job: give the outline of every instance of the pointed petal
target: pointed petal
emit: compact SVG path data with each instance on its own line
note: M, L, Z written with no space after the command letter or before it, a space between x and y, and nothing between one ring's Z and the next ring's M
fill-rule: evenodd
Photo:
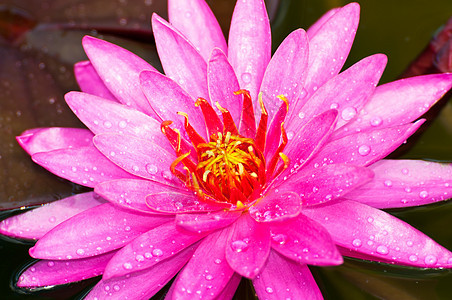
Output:
M271 240L267 225L265 224L254 221L248 214L244 214L233 224L230 232L226 246L226 258L229 264L236 272L245 277L250 278L254 278L262 269L267 259L270 249Z
M153 210L157 212L165 213L174 214L197 212L207 212L211 211L220 210L225 207L220 205L216 206L214 202L208 202L200 201L198 197L191 192L183 193L175 191L170 192L166 191L164 192L150 194L146 196L146 204Z
M312 39L320 28L337 12L341 9L340 6L339 8L335 8L331 9L325 13L307 29L307 34L310 39Z
M165 216L151 216L147 214L131 213L120 209L108 203L94 207L76 215L57 226L41 238L34 247L30 249L30 255L35 258L60 260L65 259L80 259L105 253L120 248L141 234L173 219Z
M59 224L73 216L86 210L105 203L103 199L91 192L76 195L44 205L35 209L26 212L6 219L0 222L0 232L1 234L13 237L27 239L39 239L49 231Z
M127 299L132 295L138 299L149 299L154 295L173 278L192 256L197 246L192 246L187 248L178 254L168 259L157 264L151 268L124 276L107 280L101 280L90 292L84 299L89 300L93 300L109 298L118 299Z
M242 109L242 100L240 95L233 94L240 89L240 87L236 75L225 54L221 50L217 48L213 50L208 62L207 77L210 98L212 103L218 102L219 104L230 112L237 127L240 123L240 116Z
M274 116L281 102L276 97L283 94L289 101L290 105L298 98L303 89L304 82L306 75L308 56L308 41L306 33L302 28L294 31L289 35L285 39L280 45L267 66L260 89L263 94L263 100L266 108L270 116Z
M346 200L338 202L304 209L304 214L322 224L328 231L337 245L368 255L377 261L389 260L395 264L430 268L437 267L452 267L452 253L435 242L424 234L415 229L406 223L384 212L361 203Z
M339 10L326 21L314 34L309 36L309 53L308 74L306 80L305 88L310 95L327 81L339 73L347 57L353 42L358 24L359 20L359 4L355 3L350 3Z
M158 182L146 180L128 179L121 179L119 180L112 180L98 184L95 188L95 192L114 204L136 211L155 214L155 211L150 209L146 203L146 195L153 194L160 192L176 191L185 192L190 192L182 186L169 185L171 183L165 184Z
M169 20L172 25L185 35L190 42L196 47L206 61L207 61L214 47L219 48L225 53L227 53L227 48L226 41L218 22L210 8L204 0L170 0L168 3L168 10Z
M254 288L259 299L277 300L282 299L323 299L322 295L318 287L307 266L295 263L287 259L272 251L269 256L267 264L262 271L253 281Z
M169 168L175 157L174 152L170 153L150 140L133 137L134 136L109 133L105 133L96 135L93 140L96 147L101 152L112 162L124 170L130 173L140 177L165 183L168 182L177 182Z
M94 68L90 61L82 61L74 64L74 74L76 78L78 84L82 92L98 96L112 101L119 102L116 98L108 89Z
M232 277L234 272L228 264L225 258L225 248L230 228L226 228L215 232L206 237L200 244L193 256L175 280L173 294L173 299L215 299L222 291Z
M252 0L248 1L237 1L231 21L228 44L229 48L228 57L237 75L241 89L245 89L249 91L254 102L254 111L258 111L258 107L257 96L265 70L271 57L271 33L268 15L263 0Z
M279 186L281 183L297 173L314 154L318 152L327 141L334 129L337 116L337 110L329 110L315 117L301 128L295 135L292 131L287 133L289 140L284 152L289 159L289 164L286 170L281 173L272 183L274 187Z
M204 120L201 112L195 105L195 100L174 81L158 72L148 71L143 71L140 75L141 86L145 95L161 120L170 120L174 122L176 127L182 132L185 132L184 127L184 120L176 112L183 112L189 115L191 124L201 136L206 137L206 130Z
M293 176L279 187L279 191L291 191L297 193L301 199L304 207L323 203L340 197L372 180L374 175L372 171L367 168L343 164L332 164L304 173L302 169L300 174Z
M255 221L260 222L266 222L281 221L296 217L300 213L301 209L301 198L294 192L289 191L287 192L277 193L275 192L267 194L262 198L257 201L254 205L250 207L249 211L250 215Z
M367 166L383 158L392 152L409 138L420 126L423 122L423 119L415 123L403 125L382 129L378 129L362 133L356 133L330 142L323 147L312 159L305 168L316 168L327 164L338 163L351 163L360 166Z
M155 118L155 114L142 92L139 85L139 75L142 70L155 70L152 66L142 59L129 51L111 43L89 36L85 36L82 41L83 47L93 66L104 83L113 95L122 103L126 105L137 109Z
M206 62L196 49L176 30L167 22L156 14L152 15L152 26L156 43L157 49L165 74L176 82L194 98L201 97L208 100L207 81L206 75L207 73L207 66Z
M420 76L403 79L385 84L376 88L373 95L368 102L354 120L333 134L335 139L354 132L370 130L374 128L383 128L392 126L405 124L414 121L422 115L444 95L452 87L452 74L432 74L430 75Z
M292 260L302 263L313 265L327 266L330 265L338 265L342 263L343 259L330 236L328 232L318 223L301 214L297 217L286 222L277 222L270 224L270 229L272 240L272 248L281 254Z
M121 276L143 270L151 267L157 264L161 261L168 259L204 237L204 235L185 232L178 230L174 222L169 222L142 234L124 247L111 259L106 268L103 276L103 280L107 280L111 278Z
M381 54L377 54L363 59L327 82L317 90L302 108L302 114L295 115L288 125L287 131L296 131L313 117L323 112L328 109L337 109L339 113L339 117L336 125L337 129L353 119L366 103L371 96L381 76L386 65L387 59L385 55Z
M91 146L93 145L92 141L93 133L88 130L79 128L67 128L54 127L50 128L38 128L26 131L16 138L21 147L29 154L32 155L39 152L44 152L66 148L73 148Z
M78 148L70 148L37 153L32 156L33 161L54 174L75 183L89 187L93 187L98 183L114 179L133 178L138 178L133 175L125 171L114 164L97 150L95 147L82 147Z
M83 259L71 260L54 261L52 260L40 260L27 269L21 274L17 283L17 287L41 287L65 284L80 281L89 278L101 275L103 272L108 262L116 252L115 251Z
M188 231L202 233L209 231L213 231L230 225L240 217L242 212L240 211L219 211L217 212L200 213L198 214L194 213L188 214L180 214L176 215L176 224L184 229Z
M375 174L375 178L370 182L346 195L346 198L378 208L390 208L414 206L422 205L444 200L452 197L452 166L449 164L443 164L425 161L409 160L382 160L369 167Z
M159 145L169 151L174 152L168 141L161 131L159 122L143 113L123 105L114 103L98 97L83 93L71 92L65 95L66 102L81 121L95 134L110 132L126 134L148 139Z

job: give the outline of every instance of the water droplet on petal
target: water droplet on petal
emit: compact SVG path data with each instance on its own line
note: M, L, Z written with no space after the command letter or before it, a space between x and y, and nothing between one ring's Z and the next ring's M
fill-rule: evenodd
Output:
M106 121L105 120L104 125L106 128L111 128L112 127L112 123L110 121Z
M409 259L411 262L416 262L418 259L419 258L415 255L411 255L410 254Z
M354 239L352 243L354 247L360 247L362 245L362 241L359 239Z
M154 175L158 172L158 170L157 166L156 166L152 164L147 164L146 166L146 170L149 174Z
M140 262L144 261L144 256L142 255L137 255L135 258L136 261Z
M127 126L127 122L125 121L120 121L118 125L119 125L120 128L125 128Z
M248 244L245 242L241 240L239 240L232 242L231 245L232 250L238 253L246 251L248 248Z
M382 121L383 120L379 117L376 117L372 118L370 122L371 126L376 127L380 125L381 125Z
M428 192L424 190L425 191L421 191L419 194L419 197L424 199L428 197Z
M157 248L153 250L152 253L153 255L158 257L163 255L163 251L160 249Z
M437 260L436 256L432 255L427 255L424 260L425 264L428 265L432 265L436 264Z
M244 83L249 83L251 80L251 74L249 73L242 73L241 78L242 79Z
M48 267L52 267L56 264L52 261L50 261L47 263Z
M133 268L132 264L127 262L123 264L123 268L127 270L129 270Z
M350 120L354 117L355 117L357 113L356 108L352 107L348 107L344 109L341 114L342 119L346 120L344 121L348 121Z
M210 274L209 274L205 276L206 280L210 280L209 281L213 279L213 276Z
M287 236L283 234L275 234L277 235L273 235L272 238L275 242L281 245L285 244L287 239Z
M358 149L358 153L363 156L365 156L369 154L370 152L370 147L366 145L361 145Z
M85 251L84 250L80 248L81 249L76 250L76 253L79 255L84 255Z
M387 187L391 187L392 185L393 184L391 180L385 180L384 185Z
M410 171L406 168L404 168L401 170L402 174L407 175L409 172Z
M382 245L381 245L377 247L377 253L384 255L388 254L388 248L386 246Z
M273 293L273 289L271 287L267 287L266 290L266 292L270 294Z

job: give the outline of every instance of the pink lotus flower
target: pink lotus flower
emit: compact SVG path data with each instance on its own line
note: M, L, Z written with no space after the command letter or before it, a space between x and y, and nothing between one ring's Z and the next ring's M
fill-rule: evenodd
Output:
M62 284L100 275L102 279L88 295L87 299L102 299L106 297L148 299L176 275L167 297L177 299L209 298L231 299L242 276L252 279L257 295L263 299L301 299L322 298L307 265L327 266L342 264L342 255L387 263L425 268L451 268L452 253L412 227L378 209L421 205L447 199L452 188L452 169L450 165L412 160L383 160L421 126L423 120L415 121L452 86L452 73L408 78L376 87L386 63L386 56L378 54L365 58L339 74L353 41L359 18L359 5L354 3L329 11L306 32L301 29L291 32L271 58L270 26L263 0L238 1L233 16L227 45L215 18L204 0L173 0L168 2L170 24L155 14L152 21L157 47L166 76L127 50L95 38L85 37L82 43L90 60L75 65L75 74L83 92L71 92L66 95L67 104L89 129L45 128L28 130L16 138L35 162L57 175L95 190L58 201L3 221L0 226L1 233L10 236L38 240L29 255L40 260L23 272L16 285L29 288Z

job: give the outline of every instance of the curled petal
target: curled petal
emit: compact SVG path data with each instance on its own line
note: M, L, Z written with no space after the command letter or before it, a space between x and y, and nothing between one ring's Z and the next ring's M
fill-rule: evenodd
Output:
M182 251L205 236L204 235L185 232L179 230L173 222L169 222L142 234L124 247L112 258L106 268L103 276L103 280L121 276L146 269L158 264L159 262L167 259Z
M374 260L384 262L388 260L395 264L429 268L452 267L452 253L435 242L427 236L404 222L382 211L354 201L345 200L334 203L330 202L324 205L304 209L304 214L322 224L328 231L337 245L366 255Z
M286 222L277 222L270 224L270 229L272 240L272 248L289 259L301 263L324 266L331 265L338 265L342 263L343 259L326 229L316 222L301 214L299 216Z
M105 99L111 100L116 102L118 101L105 85L103 81L98 74L93 66L90 61L82 61L74 64L74 74L76 78L78 84L82 92L98 96Z
M452 196L452 166L449 164L443 164L431 162L411 160L382 160L369 167L375 174L375 178L370 182L346 195L346 198L360 202L378 208L391 208L423 205L451 198Z
M190 192L182 186L169 185L171 183L165 184L158 182L146 180L130 179L120 179L118 180L113 180L104 182L96 185L95 192L114 204L130 209L141 212L150 213L155 213L155 210L151 210L146 203L146 195L169 191Z
M254 221L248 214L245 214L240 217L232 226L226 245L226 258L229 264L236 272L245 277L250 278L254 278L260 271L263 267L270 251L270 246L271 242L267 224Z
M237 1L231 21L228 44L229 48L228 57L237 75L241 89L245 89L249 91L253 100L257 100L257 96L266 67L271 57L271 33L269 20L263 0L252 0L248 1ZM259 111L258 102L254 101L254 111Z
M208 60L212 50L216 47L227 53L227 47L225 39L219 24L211 10L204 0L170 0L168 3L168 10L169 20L172 25L183 33L187 38L198 50L206 61Z
M277 300L282 299L323 299L322 295L318 287L307 266L293 262L272 251L269 256L267 264L262 270L262 271L253 281L254 288L259 299Z
M250 207L249 212L251 217L258 222L264 222L281 221L296 217L300 213L301 209L301 199L296 193L288 191L290 192L283 192L279 193L275 192L267 194L262 198L257 201L254 205Z
M165 74L176 82L194 98L201 97L208 100L207 81L206 75L207 71L207 66L206 62L200 54L191 43L167 22L156 14L152 15L152 26L156 43L157 49Z
M39 239L56 226L73 216L86 210L105 203L105 200L91 192L76 195L60 200L49 203L37 208L1 221L0 224L0 233L12 237L27 239Z
M108 262L117 251L113 251L108 253L82 259L72 260L63 260L59 261L47 260L40 260L27 269L21 274L17 283L17 286L22 287L42 287L56 285L66 284L70 282L74 282L101 275L103 272Z
M84 258L101 254L120 248L141 234L166 222L172 220L172 218L163 216L151 216L147 214L132 213L122 210L108 203L92 208L76 215L55 227L40 239L38 241L34 247L30 249L30 255L35 258L55 260L76 259Z
M227 285L234 273L225 258L225 248L229 231L231 229L227 228L215 232L203 239L190 260L175 280L174 287L172 294L173 299L220 299L215 297L217 297Z
M132 295L138 299L149 299L154 295L168 282L173 278L192 256L196 247L195 245L187 248L176 255L159 263L148 269L123 276L106 280L101 280L90 292L84 299L91 300L104 299L108 297L115 299L127 299Z
M130 178L138 178L133 175L125 171L114 164L103 155L94 147L82 147L78 148L70 148L37 153L32 156L33 161L45 168L56 175L81 185L92 187L101 182L115 179Z
M82 41L85 51L96 71L111 93L122 103L126 105L137 109L153 117L157 117L140 89L138 76L142 70L155 70L152 66L142 59L134 54L118 46L102 40L89 36L85 36Z
M238 219L241 215L241 211L226 211L219 211L204 213L200 213L180 214L176 215L176 224L186 230L193 232L203 233L204 232L211 231L228 226Z
M45 152L59 149L92 146L92 139L94 135L89 130L78 128L67 128L54 127L50 128L37 128L23 132L20 136L16 137L16 139L20 145L28 154L32 155L39 152Z

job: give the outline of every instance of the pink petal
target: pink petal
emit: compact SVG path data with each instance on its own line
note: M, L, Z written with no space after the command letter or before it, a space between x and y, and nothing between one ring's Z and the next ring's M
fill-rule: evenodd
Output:
M270 229L272 240L272 248L286 257L299 263L304 263L314 265L326 266L331 265L338 265L342 263L343 259L330 236L328 232L318 223L301 214L297 217L286 222L277 222L270 224Z
M111 278L120 276L140 271L156 265L161 261L165 260L184 250L189 246L203 238L204 235L180 231L176 226L174 222L169 222L142 234L122 248L110 261L106 268L103 276L103 280L107 280Z
M267 225L263 223L259 223L253 220L248 214L244 214L233 224L229 235L226 247L226 258L229 264L236 272L245 277L250 278L254 278L260 271L263 267L267 259L270 249L271 240Z
M172 220L172 218L161 216L150 216L149 214L131 213L125 210L122 210L108 203L94 207L76 215L55 227L38 241L34 247L30 249L30 255L35 258L60 260L65 259L80 259L105 253L122 247L141 234L166 222Z
M425 235L404 222L384 212L361 203L347 200L304 209L304 214L320 223L328 230L336 244L372 257L375 261L388 260L395 264L422 267L452 267L452 253L435 242Z
M202 233L219 229L230 225L240 217L242 213L241 211L226 211L219 211L204 213L200 213L180 214L176 215L176 224L182 228L189 231L194 232Z
M307 34L310 39L312 39L320 28L337 12L342 8L334 8L332 9L331 9L325 13L307 29Z
M228 44L229 48L228 57L236 73L241 88L249 91L253 100L257 100L257 96L263 76L271 57L271 33L268 15L263 0L250 0L248 1L237 1L231 21ZM258 101L254 101L254 112L259 111Z
M356 133L330 142L323 147L312 159L305 168L311 168L334 163L350 163L361 166L367 166L383 158L392 152L409 138L422 124L423 119L415 123L397 126L360 133Z
M115 299L128 299L132 294L134 298L141 299L149 299L159 291L166 283L170 281L190 258L191 258L197 246L191 246L170 258L157 264L151 268L139 272L135 272L124 276L107 280L101 280L90 292L84 299L90 300L110 298Z
M164 70L166 75L175 81L194 98L202 97L209 100L208 96L206 74L207 72L207 66L206 62L200 54L187 39L183 36L167 22L156 14L152 15L152 25L158 53Z
M372 180L374 175L372 171L367 168L343 164L332 164L304 173L303 170L297 175L293 176L279 187L279 191L289 191L296 192L299 196L304 206L314 205L326 202L341 197L351 191Z
M193 257L179 274L174 284L173 295L173 299L215 299L222 291L235 272L229 266L225 258L225 250L229 229L227 228L215 232L206 237L200 244L194 253Z
M299 96L303 89L304 82L306 75L308 56L308 41L306 33L302 28L294 31L289 35L285 39L280 45L267 66L260 89L263 94L263 101L268 112L271 118L276 112L281 103L277 96L284 95L289 101L289 103L294 103Z
M78 128L64 128L54 127L52 128L37 128L32 130L28 130L24 132L19 136L16 139L20 145L28 154L32 155L39 152L44 152L66 148L93 146L92 139L94 135L89 130Z
M350 3L340 9L333 15L313 34L309 36L309 55L308 72L306 80L305 88L310 95L327 81L339 73L347 57L353 42L358 24L359 20L359 4L355 3Z
M287 131L296 131L313 117L329 109L337 109L339 113L339 117L336 125L337 129L353 119L366 103L373 92L379 80L386 65L387 59L385 55L377 54L363 59L327 82L316 91L303 107L300 114L292 119L287 127Z
M33 161L45 168L56 175L71 181L75 183L89 187L93 187L98 183L114 179L133 178L137 178L128 173L114 164L103 155L95 147L81 147L79 148L70 148L37 153L32 156Z
M40 260L27 269L21 274L17 283L17 287L42 287L56 285L66 284L70 282L74 282L101 275L103 272L108 262L116 252L115 251L84 259L55 261L49 260Z
M241 278L243 277L236 273L234 273L229 282L223 290L219 295L217 299L223 299L227 300L228 299L232 299L234 295L235 294L241 280Z
M214 48L208 62L207 77L210 98L212 103L218 102L221 106L230 112L237 127L240 123L240 117L242 110L242 105L243 103L241 95L234 95L234 92L238 91L240 88L236 75L225 54L220 49Z
M155 211L150 209L146 202L146 195L152 194L160 192L175 191L188 192L188 190L181 186L168 185L157 182L147 180L127 179L114 180L101 183L95 186L95 192L114 204L136 211L147 213L155 213Z
M268 194L257 200L256 204L255 204L249 208L249 214L255 221L260 222L265 222L282 221L296 217L300 213L301 209L301 198L295 193L290 191L281 193L277 192L272 192Z
M104 200L92 192L80 194L49 203L37 208L15 216L5 219L0 222L0 232L1 234L18 238L29 239L39 239L45 234L59 224L77 214L91 208L105 203L105 200Z
M388 83L377 87L372 97L355 119L342 128L333 135L335 139L353 132L362 131L366 131L375 128L382 128L409 123L420 117L446 93L452 87L452 74L434 74L408 78Z
M230 207L229 205L223 206L218 203L218 205L214 202L207 203L201 200L195 195L191 191L189 192L183 193L175 191L166 191L164 192L150 194L146 196L146 203L149 207L151 209L157 212L173 214L183 213L198 212L207 212L219 210Z
M162 134L160 126L161 122L125 105L117 104L95 96L83 93L71 92L65 95L65 97L67 103L81 121L95 134L110 132L125 134L148 139L159 145L169 151L174 152L166 137Z
M369 167L375 174L375 178L370 182L346 195L346 198L360 202L378 208L390 208L422 205L444 200L452 197L452 166L449 164L442 164L431 162L411 160L382 160Z
M129 51L111 43L89 36L85 36L82 41L83 47L93 66L104 83L110 91L121 103L141 111L155 118L155 114L142 92L139 85L139 75L142 70L155 70L152 66L142 59Z
M320 150L327 141L329 137L334 130L337 116L337 110L329 110L315 117L301 128L296 134L289 132L287 137L291 137L284 151L289 159L289 164L286 170L279 175L272 183L272 187L279 186L284 181L297 173L316 152Z
M97 73L90 61L82 61L74 64L74 74L82 92L94 95L110 100L117 102L118 101L115 96L111 93Z
M176 127L182 132L185 132L184 123L184 118L176 113L179 112L183 112L188 115L190 123L201 136L206 137L206 127L203 116L200 109L195 106L195 100L175 82L169 78L157 72L147 71L143 71L140 75L141 86L145 95L161 120L170 120L176 123Z
M262 271L253 281L254 288L259 299L277 300L282 299L323 299L319 289L307 266L295 263L287 259L272 251L269 256L267 264L262 270Z
M127 135L108 133L96 135L93 140L96 147L101 152L111 161L124 170L130 173L140 177L165 183L169 182L172 183L179 181L170 171L170 166L175 158L174 152L170 153L155 143L147 139L143 139Z
M168 10L169 20L172 25L183 33L187 38L198 50L206 61L208 60L212 50L216 47L221 49L225 53L227 53L227 47L225 39L219 24L211 10L204 0L170 0L168 3Z

